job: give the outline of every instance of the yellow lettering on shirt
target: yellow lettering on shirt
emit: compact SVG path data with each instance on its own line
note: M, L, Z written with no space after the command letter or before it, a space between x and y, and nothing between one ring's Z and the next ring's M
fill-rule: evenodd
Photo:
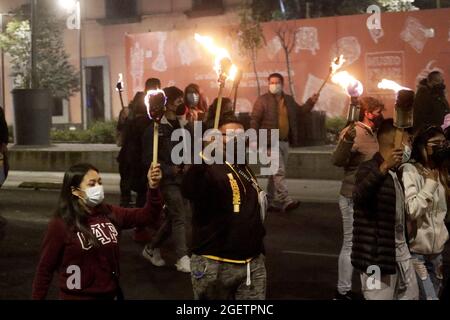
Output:
M233 211L234 213L238 213L240 212L240 208L241 200L239 187L237 181L236 181L231 173L227 174L227 175L229 179L231 190L232 188L233 198Z

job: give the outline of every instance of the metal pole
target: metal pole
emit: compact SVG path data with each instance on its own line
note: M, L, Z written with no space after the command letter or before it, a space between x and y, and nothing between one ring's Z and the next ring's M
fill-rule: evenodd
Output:
M1 69L1 73L2 93L2 107L6 110L5 88L5 77L4 58L4 52L2 48L0 50ZM4 15L0 13L0 30L2 34L4 31L4 23L3 19Z
M87 128L87 122L86 111L84 106L85 102L84 89L84 71L82 53L82 35L81 12L81 2L82 1L78 0L76 4L76 12L79 25L78 31L79 53L79 57L80 79L80 96L81 102L80 101L81 112L81 120L83 129L86 130Z
M36 37L36 33L37 19L36 14L37 4L36 0L31 0L31 87L32 89L37 88L38 84L37 85L36 63L37 58Z
M441 1L440 0L436 0L436 6L437 8L441 8Z

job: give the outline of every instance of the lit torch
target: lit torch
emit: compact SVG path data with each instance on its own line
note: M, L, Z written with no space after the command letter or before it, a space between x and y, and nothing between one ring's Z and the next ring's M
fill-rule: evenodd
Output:
M224 89L226 80L234 80L238 72L238 68L232 63L231 58L229 53L226 49L222 48L216 46L212 38L200 35L196 33L195 36L195 40L199 42L209 51L215 56L215 62L214 69L218 75L219 89L218 96L217 105L214 124L214 128L218 129L219 122L220 118L223 90Z
M404 87L393 81L392 80L382 79L383 80L377 84L379 89L393 90L396 94L396 101L394 111L394 125L397 129L396 131L395 140L394 144L396 149L400 149L403 139L404 129L413 127L413 113L414 91L406 87Z
M152 164L156 165L158 161L158 154L159 132L159 123L161 119L165 112L165 108L167 103L167 98L163 90L159 89L154 90L148 90L145 99L145 104L147 108L147 113L150 119L154 121L153 146L153 159Z
M116 91L120 92L119 93L120 100L122 108L123 109L124 109L124 105L123 100L122 93L124 89L123 75L124 74L120 73L118 75L118 81L116 85Z
M331 79L333 83L337 84L342 87L345 91L350 97L351 101L347 118L348 122L354 123L359 121L360 113L359 97L362 95L364 89L362 83L351 75L346 71L342 71L333 75Z
M332 76L342 67L346 60L344 58L342 54L341 55L337 57L332 61L330 65L329 72L326 78L323 82L317 93L319 95L325 85Z

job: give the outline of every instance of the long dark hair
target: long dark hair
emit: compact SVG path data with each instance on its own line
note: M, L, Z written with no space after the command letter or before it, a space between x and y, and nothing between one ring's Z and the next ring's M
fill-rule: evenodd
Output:
M69 228L76 232L80 232L86 241L90 244L96 246L98 245L98 241L91 231L87 221L88 216L85 209L80 205L78 197L72 194L72 188L79 188L85 175L91 170L99 172L97 168L90 164L82 163L73 166L66 171L64 176L63 183L58 203L58 207L56 211L55 215L63 220Z
M438 135L444 135L442 128L438 126L428 126L423 128L415 135L414 140L412 146L412 151L411 158L425 166L428 162L428 158L425 152L428 140Z
M426 148L428 140L438 135L443 135L445 136L442 128L438 126L428 126L421 129L415 136L412 147L412 151L411 158L424 166L428 163L428 157L426 152ZM447 197L450 197L449 183L448 178L448 169L444 163L437 168L440 173L440 179L446 190Z

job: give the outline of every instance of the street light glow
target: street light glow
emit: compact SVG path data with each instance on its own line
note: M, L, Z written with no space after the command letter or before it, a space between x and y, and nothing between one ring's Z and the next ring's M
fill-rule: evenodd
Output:
M60 6L68 11L71 11L75 8L77 0L59 0L59 4Z

